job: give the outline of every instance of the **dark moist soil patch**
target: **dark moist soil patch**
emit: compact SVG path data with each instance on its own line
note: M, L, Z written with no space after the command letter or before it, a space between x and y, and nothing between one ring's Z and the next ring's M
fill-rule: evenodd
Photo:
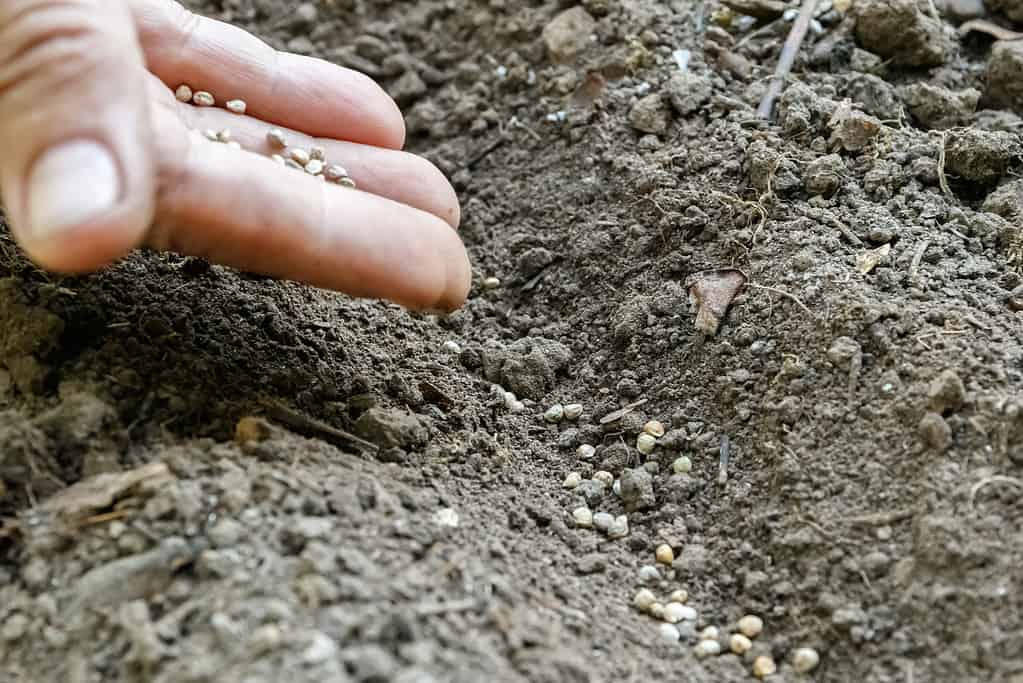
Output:
M168 255L140 253L95 276L61 279L36 271L23 259L4 228L0 244L0 675L3 681L454 682L745 681L757 656L773 655L783 682L800 680L788 663L795 647L818 649L817 681L1023 681L1023 472L1023 299L1019 221L1019 92L997 74L1012 73L1018 49L971 33L963 42L926 42L940 25L913 3L866 4L877 28L910 21L914 38L891 64L859 47L850 23L830 9L804 47L771 126L753 118L789 24L769 24L751 38L716 25L726 16L714 3L588 0L558 20L564 4L461 0L414 2L236 0L189 4L288 48L357 68L380 80L407 113L410 149L435 161L460 192L476 281L466 308L442 320ZM747 277L710 338L697 331L687 283L697 273L730 269ZM684 588L700 620L682 626L683 644L663 643L658 623L631 606L644 584L661 599ZM689 637L709 625L728 635L747 612L765 620L751 653L696 660ZM590 480L599 469L626 480L628 535L618 540L576 524L573 510L627 514L613 487ZM635 450L637 435L650 418L668 430L648 459ZM541 418L551 403L585 405L581 420L553 425ZM674 549L674 565L643 569L664 542ZM644 398L630 413L602 425L600 417ZM582 474L582 487L562 488L570 471ZM597 446L591 460L576 456L580 444ZM672 471L683 454L693 470ZM869 36L894 46L899 36Z

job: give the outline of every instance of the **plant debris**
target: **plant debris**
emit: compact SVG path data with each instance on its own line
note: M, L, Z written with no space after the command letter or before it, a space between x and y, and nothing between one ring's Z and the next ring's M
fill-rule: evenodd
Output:
M712 336L716 334L730 304L746 285L748 278L742 271L735 269L720 269L700 272L689 277L686 283L691 303L697 307L695 326L699 331L708 336Z

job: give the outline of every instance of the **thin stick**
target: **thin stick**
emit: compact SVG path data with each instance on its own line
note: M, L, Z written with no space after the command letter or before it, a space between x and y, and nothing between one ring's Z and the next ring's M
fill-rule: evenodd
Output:
M783 290L767 286L750 283L746 285L752 288L766 290L783 296L793 301L805 312L812 318L816 319L816 317L810 309L798 298L794 295Z
M286 406L272 402L263 402L270 418L283 423L294 430L307 436L319 437L337 446L342 446L356 445L368 451L375 452L380 450L377 445L350 433L303 414Z
M805 37L818 0L803 0L800 13L793 25L784 45L773 77L757 110L757 117L766 121L771 118L775 101L781 94L786 78L790 72L797 54Z
M940 147L937 168L938 179L940 188L945 196L950 199L954 199L954 195L949 186L945 172L946 158L947 132L942 131L940 138Z

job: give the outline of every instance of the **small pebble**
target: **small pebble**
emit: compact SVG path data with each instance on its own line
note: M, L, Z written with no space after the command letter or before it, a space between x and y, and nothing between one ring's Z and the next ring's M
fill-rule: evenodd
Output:
M650 589L643 588L638 591L634 597L633 604L637 609L645 612L649 611L650 607L656 603L656 597Z
M752 640L741 634L733 634L730 638L729 645L732 652L738 655L742 655L752 648Z
M292 148L289 152L289 157L304 168L309 162L311 160L309 154L306 150L299 148Z
M614 481L613 475L609 472L601 470L593 474L592 479L596 481L602 482L605 486L612 486Z
M598 530L602 532L607 532L614 522L614 516L605 512L596 512L592 518L593 526Z
M310 153L310 157L312 160L325 161L325 151L323 147L317 146L312 146L309 151Z
M616 517L607 532L608 537L612 539L622 538L628 535L629 531L628 519L626 515L621 515Z
M583 460L588 460L594 457L596 451L595 447L589 444L582 444L577 448L576 453L577 457Z
M652 436L656 439L665 435L665 428L661 422L654 420L650 420L643 426L643 432Z
M719 629L715 626L707 626L700 634L700 640L712 640L716 641L720 638L720 633Z
M456 355L461 353L461 349L460 345L456 342L452 340L448 340L443 343L443 349L449 353Z
M311 175L318 175L322 172L324 167L322 161L314 159L311 159L305 166L305 171Z
M322 632L316 632L313 637L312 641L302 654L303 661L307 664L313 665L325 662L335 657L338 647L334 640Z
M662 623L659 628L659 632L662 642L670 644L678 643L681 637L679 630L675 626L670 623Z
M573 489L579 486L582 482L582 475L578 472L570 472L563 481L563 488L568 489Z
M332 182L336 182L348 176L348 174L345 168L337 164L329 164L324 167L324 175L326 179Z
M656 561L661 564L670 565L673 563L675 558L673 550L669 544L662 544L657 547L655 553Z
M559 423L564 417L564 407L560 404L554 404L547 409L544 414L544 420L550 423Z
M638 572L638 577L641 583L647 584L659 582L661 578L660 571L654 565L643 565Z
M211 107L216 104L214 96L210 93L205 91L198 91L193 94L192 101L194 105L205 107Z
M651 617L658 620L663 620L665 608L663 604L658 602L655 602L649 607L648 611Z
M702 640L694 647L693 651L694 655L699 659L720 655L721 651L721 644L716 640Z
M566 420L574 421L580 418L584 410L583 405L578 403L573 403L564 405L564 416Z
M684 620L689 620L695 610L679 603L674 602L670 602L665 606L663 619L669 623L674 624Z
M586 507L578 507L573 512L573 517L577 526L581 528L591 528L594 523L594 516L591 510Z
M747 615L738 620L737 624L739 632L751 639L755 638L763 631L763 622L761 618L755 615Z
M175 96L178 101L183 103L187 103L191 101L193 97L193 91L187 84L181 84L175 91Z
M448 508L443 508L436 511L433 516L434 523L440 526L451 528L455 528L458 527L460 522L458 513L454 509Z
M656 438L645 432L642 432L637 438L636 446L640 453L647 455L653 452L656 446L657 441Z
M492 290L497 288L500 286L501 282L499 278L491 276L484 279L482 284L485 289Z
M763 655L756 658L753 663L752 670L754 676L762 679L771 676L777 672L777 667L774 661L770 656Z
M684 604L688 602L688 592L684 589L680 589L673 591L669 597L669 601Z
M684 474L690 472L692 469L692 462L690 458L686 456L681 456L673 462L672 468L675 474Z
M279 129L274 128L267 132L266 137L271 146L282 149L287 147L287 141L284 133Z
M793 652L792 659L793 668L799 673L808 673L813 670L818 666L820 659L818 652L814 648L803 647L797 649Z
M225 107L233 113L241 115L245 114L247 109L247 104L242 100L237 99L226 102Z

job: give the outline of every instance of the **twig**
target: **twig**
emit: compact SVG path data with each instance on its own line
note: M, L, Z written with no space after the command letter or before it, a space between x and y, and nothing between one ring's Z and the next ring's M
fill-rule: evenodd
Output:
M332 426L287 407L276 403L265 402L264 405L270 418L280 421L298 432L306 435L319 437L335 445L349 445L354 444L372 452L377 452L380 448L373 443L341 429Z
M947 134L944 130L940 136L940 147L937 168L937 173L940 187L946 198L954 199L954 195L952 192L948 183L945 171L946 159Z
M731 446L728 435L722 435L720 442L719 455L719 463L717 484L722 485L726 485L728 478L727 468L729 463Z
M981 480L971 487L969 499L970 508L975 509L975 499L980 490L987 485L998 483L1012 485L1023 492L1023 481L1012 477L1001 475L996 475Z
M803 0L800 13L793 25L784 45L773 77L757 110L758 118L766 120L771 119L775 101L781 94L786 78L790 72L797 54L805 37L818 0Z
M808 315L815 320L817 318L814 314L799 298L792 294L783 290L767 286L750 283L746 283L748 287L769 291L778 294L791 300L795 303Z
M909 274L911 277L915 276L926 250L930 244L930 240L925 240L918 248L912 260L909 270Z

